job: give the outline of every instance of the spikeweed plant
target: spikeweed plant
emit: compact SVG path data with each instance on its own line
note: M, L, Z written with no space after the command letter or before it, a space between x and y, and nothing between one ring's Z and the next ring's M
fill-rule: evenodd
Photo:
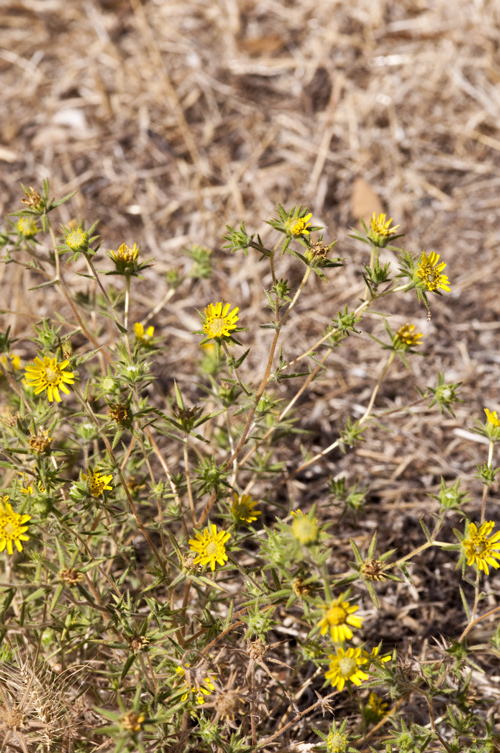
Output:
M500 420L490 405L474 429L490 448L478 475L484 490L480 512L471 520L462 508L470 498L458 479L433 496L440 510L421 519L421 543L404 555L380 546L375 533L366 545L351 539L352 560L348 565L337 557L336 544L352 521L363 515L369 488L343 476L327 479L323 492L305 510L284 494L284 483L333 453L352 453L370 426L383 432L392 412L377 408L377 395L396 358L408 366L419 355L423 336L412 321L394 329L384 305L392 297L402 313L410 295L429 310L431 297L448 293L453 284L443 272L446 265L434 251L416 253L396 247L398 225L381 213L351 236L370 248L370 259L360 271L365 294L334 314L325 333L291 361L282 338L312 275L331 287L344 259L333 255L335 243L326 243L307 209L279 207L269 223L276 234L271 248L242 225L225 233L227 253L254 254L269 268L272 284L264 293L268 311L262 327L269 337L267 359L255 373L246 367L257 327L237 300L199 301L200 356L197 377L199 404L191 405L184 388L181 357L168 395L155 392L155 366L165 342L150 320L135 321L134 291L151 262L135 242L104 253L94 225L61 226L52 218L69 196L55 202L46 180L41 191L25 187L24 207L11 215L1 236L3 262L28 269L37 289L54 288L70 313L36 320L23 364L9 330L0 333L1 404L0 597L0 724L5 748L15 750L222 752L292 750L483 753L499 750L491 699L481 693L481 673L500 657L500 640L488 577L500 564L500 538L487 494L495 482L494 447L500 439ZM302 431L293 414L295 403L327 369L329 356L362 331L367 314L382 316L387 331L380 343L382 362L363 413L333 428L334 442L313 455L302 433L303 457L286 468L276 451ZM390 588L413 589L411 563L425 563L430 550L440 550L456 570L456 594L463 604L464 626L454 635L432 635L424 663L417 645L411 651L384 639L385 601L380 598ZM460 388L436 374L435 386L421 387L413 404L452 414ZM189 250L192 280L209 277L214 267L209 250L196 245ZM75 295L66 281L64 266L71 261L89 281L88 293ZM279 274L286 253L302 268L302 280L296 287ZM184 280L172 271L169 293L153 310L174 299ZM377 643L364 638L365 625L376 618L382 627ZM471 644L471 631L483 623L484 641ZM387 249L400 260L398 269L383 256ZM283 402L285 382L293 395Z

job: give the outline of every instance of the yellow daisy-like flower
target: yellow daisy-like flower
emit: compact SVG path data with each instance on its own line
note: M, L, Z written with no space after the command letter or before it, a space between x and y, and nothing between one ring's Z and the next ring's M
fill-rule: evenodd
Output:
M7 502L9 495L3 497L3 505L0 501L0 553L7 549L8 554L13 555L13 542L19 552L23 549L21 541L29 541L29 536L25 535L29 527L25 524L31 519L31 515L22 515L14 512L11 505Z
M96 469L93 471L89 468L89 475L83 473L81 477L85 480L89 479L91 495L95 498L101 496L104 491L111 490L114 488L108 484L113 478L113 474L103 475Z
M25 371L26 384L34 388L35 394L39 394L47 389L48 401L53 402L54 398L57 402L61 402L59 391L60 390L67 394L71 394L66 385L74 383L74 374L65 370L69 363L69 359L59 363L56 358L44 357L43 360L38 357L34 358L34 365L27 365Z
M439 263L440 256L433 251L427 256L423 250L422 255L419 263L416 269L416 274L425 284L429 291L435 291L440 288L448 292L450 291L448 276L440 274L447 265L443 262Z
M111 254L116 261L126 264L131 264L136 261L139 253L140 248L134 243L133 247L129 248L124 242L118 249L117 251L110 250Z
M497 415L496 411L491 412L487 409L485 407L484 411L486 415L487 421L487 423L491 424L495 427L500 427L500 420Z
M215 689L215 687L210 677L206 677L203 682L205 684L200 684L196 686L189 687L189 685L185 685L185 691L180 700L184 703L188 698L190 692L194 694L199 705L204 705L204 696L210 695ZM177 666L175 671L183 678L185 674L185 668L182 666ZM190 663L185 663L188 668Z
M300 509L295 512L292 511L291 514L294 519L292 523L292 532L294 536L300 543L305 544L312 543L317 539L318 533L318 522L317 518L313 518L308 515L304 515Z
M488 539L488 537L495 526L494 521L483 522L479 528L472 522L469 526L468 537L461 542L464 549L467 560L467 565L477 565L478 569L484 571L486 575L490 574L488 564L495 568L499 568L500 564L495 560L500 559L500 530Z
M19 220L17 224L17 228L20 234L27 238L31 238L39 232L39 228L37 222L33 218L29 217L24 217Z
M361 668L367 661L361 648L354 648L350 647L345 651L341 648L338 649L336 655L329 655L330 662L329 669L325 674L325 678L330 681L331 685L341 691L348 680L358 686L369 677Z
M9 363L8 359L10 359L10 364L14 370L19 370L21 367L21 359L19 355L9 354L8 357L5 355L0 356L0 363L7 367Z
M208 337L216 339L230 336L231 331L237 328L236 322L240 318L236 315L240 308L236 307L231 313L229 310L231 304L219 302L215 304L210 303L205 309L205 321L202 328Z
M146 331L142 323L134 323L134 332L136 337L138 341L149 342L153 338L154 334L154 326L149 326Z
M415 325L411 325L407 323L398 329L396 336L399 342L410 347L417 346L421 344L420 340L424 335L421 333L414 333Z
M370 692L369 699L364 709L364 713L367 721L374 723L378 721L387 715L388 703L385 703L375 692Z
M390 227L393 218L386 220L386 213L380 213L377 218L375 211L370 221L371 232L370 235L372 234L386 238L395 234L400 225Z
M20 489L21 492L28 495L33 495L34 491L32 483L30 482L30 478L28 474L23 474L22 472L18 472L23 479L23 481L26 485L26 487ZM36 485L38 490L41 494L45 494L46 490L43 486L42 482L39 480Z
M251 495L247 494L242 494L240 498L235 492L233 495L234 500L231 506L231 513L236 523L250 523L258 519L256 518L261 515L261 511L255 510L254 509L258 502L252 499Z
M219 533L215 524L211 524L201 532L196 532L196 538L189 540L190 549L199 554L192 564L200 564L203 566L210 564L211 570L215 570L216 563L223 566L228 559L226 552L225 544L231 536L231 534L222 530Z
M344 594L332 602L320 624L320 631L323 636L330 630L331 636L334 642L338 643L352 638L353 634L349 626L361 629L363 617L354 617L353 614L360 608L356 605L352 605L347 601L343 601Z
M312 212L303 217L298 219L291 225L290 230L293 235L309 235L309 230L307 229L310 224L310 220L312 216Z

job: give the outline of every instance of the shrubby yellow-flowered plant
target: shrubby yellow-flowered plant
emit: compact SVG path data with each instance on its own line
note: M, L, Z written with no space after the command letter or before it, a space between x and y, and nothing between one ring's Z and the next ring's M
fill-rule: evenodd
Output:
M338 450L346 454L388 418L380 402L379 390L397 358L410 368L411 358L422 355L421 325L409 322L391 330L389 314L381 310L387 295L398 297L405 322L410 294L428 307L430 298L451 291L446 265L435 251L417 253L391 246L401 235L385 213L373 214L368 228L350 235L371 249L358 276L364 281L362 298L343 303L322 334L301 355L291 357L285 335L310 279L335 285L336 258L307 208L280 206L268 223L277 237L269 247L243 224L238 229L228 227L225 246L231 254L256 252L269 265L268 313L260 325L271 334L269 352L263 363L246 361L256 331L250 327L244 344L235 339L250 320L246 309L215 298L200 302L202 357L195 375L180 351L173 360L168 387L154 383L163 331L140 322L141 312L133 294L147 266L138 245L122 245L107 254L107 269L94 264L100 249L95 227L74 221L57 232L50 216L70 196L56 202L46 180L41 191L24 187L23 208L5 236L9 254L36 260L45 243L58 253L52 271L71 313L60 311L57 322L41 317L34 329L34 347L28 343L19 352L30 353L23 377L11 332L0 333L0 378L10 409L1 409L0 433L4 470L3 502L0 500L0 649L11 662L18 653L46 662L57 656L68 667L84 665L93 689L93 715L102 719L76 740L82 753L114 744L116 751L189 749L200 753L240 753L294 743L302 718L317 749L333 753L365 749L409 751L445 747L444 740L469 746L470 753L487 753L494 737L482 708L462 713L473 666L487 656L488 644L477 645L470 660L469 631L484 620L488 612L482 606L485 580L500 566L500 533L488 508L488 489L495 483L494 446L500 440L500 418L485 407L486 422L476 422L489 454L477 477L485 488L482 503L474 523L468 494L443 478L433 509L432 532L422 519L422 543L386 550L375 534L366 544L350 540L355 561L339 565L338 541L346 538L346 520L357 520L367 513L369 483L335 476L314 492L314 503L304 475L298 487L305 499L283 494L286 481ZM408 565L424 562L428 549L440 549L470 589L462 593L465 623L424 664L404 656L404 646L380 655L381 645L368 651L375 610L381 624L386 616L382 593L397 582L396 598L405 593L411 573ZM301 436L302 456L298 461L289 442L286 470L275 449L301 429L290 412L328 362L329 355L363 330L363 317L371 310L385 315L387 336L378 341L384 354L371 394L357 415L331 428L332 440L318 452ZM193 279L207 280L215 263L210 250L198 244L185 252L191 268L185 275L177 268L166 275L170 291L157 308L142 317L143 323ZM78 298L57 273L61 259L85 257L93 297ZM440 374L436 386L419 389L421 409L426 402L452 414L460 384L446 384ZM403 700L417 689L428 706L421 705L422 725L409 724ZM310 684L318 699L294 716L284 712ZM303 279L293 286L278 266L284 254L291 255ZM68 721L74 699L87 692L83 684L70 691L58 715ZM13 683L0 695L0 715L15 696ZM448 519L458 513L466 520L453 530ZM56 744L65 745L64 730L51 731ZM117 289L104 285L102 275L115 275ZM500 636L492 635L490 644L500 651ZM383 253L397 255L399 271ZM432 704L439 705L439 730Z

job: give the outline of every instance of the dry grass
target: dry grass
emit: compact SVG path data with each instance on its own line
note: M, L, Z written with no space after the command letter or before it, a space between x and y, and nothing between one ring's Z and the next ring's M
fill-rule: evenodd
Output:
M346 235L360 214L386 210L406 231L406 247L433 249L447 262L453 293L433 301L431 322L408 295L407 311L398 306L395 325L414 320L424 334L428 360L414 359L412 376L401 366L394 369L378 397L378 408L396 407L417 397L414 386L434 385L436 370L445 372L446 381L463 381L463 402L452 419L421 408L392 417L387 433L371 429L366 443L349 456L330 455L279 488L279 501L299 500L303 508L324 492L326 475L347 475L371 486L369 502L363 519L344 528L336 553L340 572L350 556L347 536L353 535L361 547L377 526L386 547L396 546L401 554L421 540L418 516L434 508L426 494L437 491L440 477L466 479L473 497L467 512L480 509L480 484L473 480L476 463L484 461L484 448L464 435L485 405L498 408L500 301L496 288L500 279L498 189L500 182L499 82L500 6L495 0L430 1L234 0L64 2L60 0L3 1L0 19L0 76L3 105L0 111L0 205L2 214L20 208L20 183L37 186L49 175L56 195L80 189L60 215L63 222L82 216L99 221L105 249L136 241L157 261L134 298L132 318L142 320L167 291L164 272L189 265L181 250L195 242L212 248L218 271L210 282L187 282L152 320L167 345L156 376L159 402L196 352L198 338L189 333L200 325L195 309L212 300L230 300L242 309L242 323L264 318L261 267L255 258L230 257L220 248L224 225L245 221L249 232L272 233L264 221L273 214L275 203L309 205L316 223L328 227L328 239L338 238L337 252L348 260L344 269L329 275L328 286L314 281L283 336L288 359L305 350L341 307L363 293L358 266L365 253ZM403 647L416 640L424 653L438 635L459 636L464 615L449 576L453 566L439 551L421 568L415 568L415 588L391 583L382 595L383 621L373 612L365 638ZM329 445L349 414L356 416L369 397L381 353L365 331L382 332L382 322L374 315L364 320L363 348L354 341L329 359L330 369L301 400L298 412L315 453ZM28 354L33 310L49 315L63 304L55 290L26 294L29 287L42 281L17 267L1 265L2 309L2 330L11 324L20 355ZM246 378L256 384L269 335L262 333L249 356ZM183 388L195 402L201 394L187 367ZM282 457L296 467L297 447L287 447ZM316 699L310 686L300 697L304 707ZM287 275L297 285L299 272L291 262ZM87 282L65 273L75 287L85 289ZM487 580L493 595L500 584L498 575ZM278 639L294 628L286 619Z

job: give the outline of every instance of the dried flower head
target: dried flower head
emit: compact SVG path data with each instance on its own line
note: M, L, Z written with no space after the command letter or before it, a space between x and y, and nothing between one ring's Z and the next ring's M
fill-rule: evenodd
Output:
M136 635L131 638L129 642L131 650L134 654L138 652L145 649L150 643L149 639L143 635Z
M203 567L210 563L211 571L215 570L216 563L223 566L228 559L226 552L225 544L231 536L231 534L222 530L219 533L215 524L211 524L201 532L196 532L196 538L189 540L190 549L198 554L197 558L193 561L193 564L201 564Z
M127 405L119 404L113 404L109 406L109 415L116 423L121 424L126 423L129 419L129 413Z
M368 580L381 582L387 579L387 577L384 572L384 563L380 560L367 559L361 566L361 572Z
M38 357L34 358L34 365L27 365L25 372L26 383L35 389L35 394L39 394L47 389L48 402L56 401L61 403L60 390L67 394L71 394L66 385L74 383L74 372L65 371L70 361L66 360L59 364L56 358L43 357L43 360Z
M228 689L224 689L217 693L216 694L213 702L213 706L216 712L217 718L220 718L228 720L234 720L235 714L242 712L242 704L244 700L239 688L232 688Z
M416 275L425 285L430 292L435 291L440 288L448 292L450 291L448 276L440 274L447 265L443 262L438 264L440 256L433 251L427 256L423 250L422 255L419 263L416 268Z
M73 568L64 568L59 571L59 578L62 582L67 584L71 586L76 586L79 582L83 580L83 573Z
M479 530L474 523L470 523L467 538L463 539L462 544L467 560L467 565L475 565L487 575L489 574L489 565L497 569L500 565L496 560L500 558L500 530L488 539L488 537L495 526L494 521L485 521L480 525Z
M120 719L120 723L123 729L130 732L137 732L141 730L146 717L145 714L138 714L132 711L130 711L123 715Z
M229 312L231 304L219 302L215 304L211 303L204 309L205 319L203 326L203 330L208 337L216 340L221 338L230 337L232 331L237 328L237 322L239 318L237 315L238 307Z
M23 187L26 197L20 201L30 208L35 209L40 209L42 201L42 197L35 189L31 187L27 189Z
M301 598L310 594L312 590L312 586L305 583L303 578L298 577L293 580L292 585L293 590L296 595Z
M8 554L13 555L13 543L20 553L23 548L21 541L29 541L29 536L25 535L29 528L25 524L31 519L31 515L22 515L14 512L11 505L7 502L9 495L3 497L3 505L0 501L0 553L7 549Z
M42 454L46 452L54 438L49 436L49 431L45 430L41 427L38 427L36 435L31 434L30 438L28 442L30 449L36 454Z
M352 616L360 608L356 605L352 605L347 601L343 601L344 595L342 594L338 598L331 602L329 607L323 607L327 610L325 616L319 623L321 635L325 635L330 630L332 640L337 643L351 639L353 635L352 631L349 627L361 628L363 618Z

